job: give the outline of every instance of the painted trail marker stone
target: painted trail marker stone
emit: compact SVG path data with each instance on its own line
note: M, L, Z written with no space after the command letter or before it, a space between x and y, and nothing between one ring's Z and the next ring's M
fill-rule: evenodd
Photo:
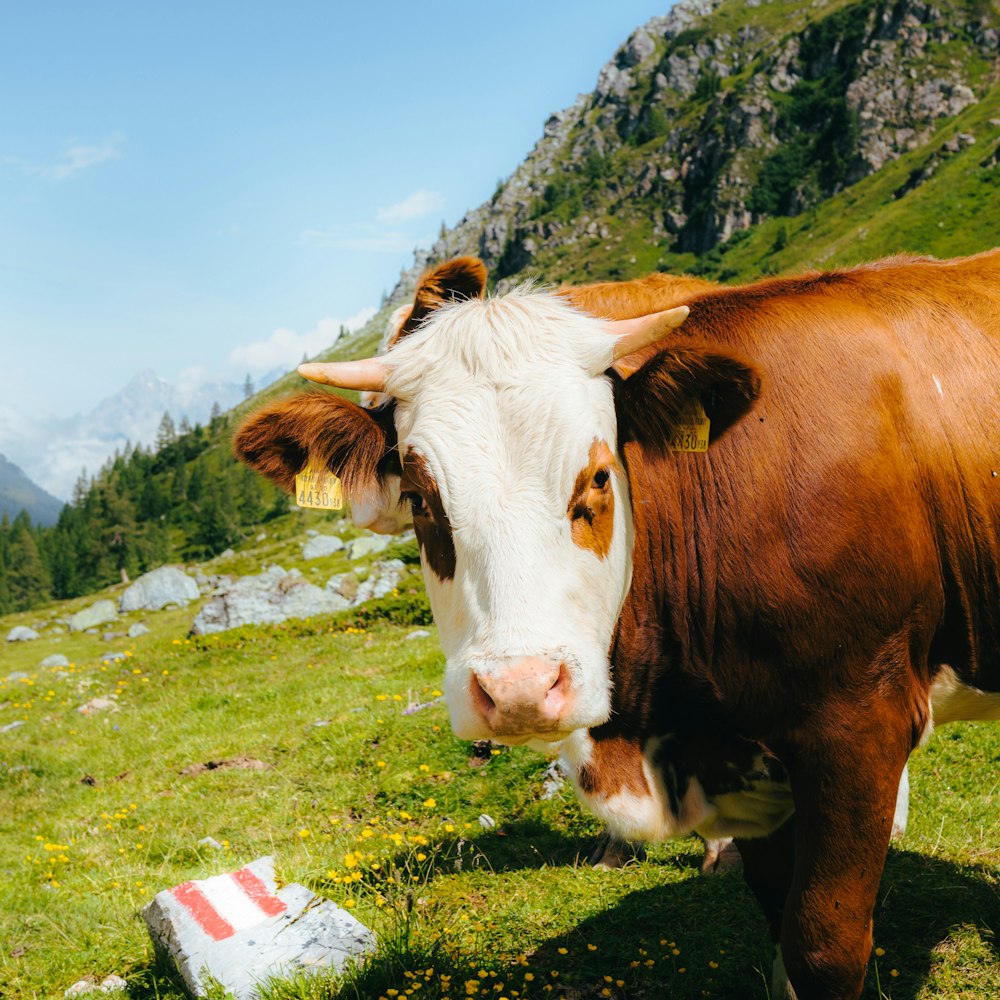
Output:
M297 883L276 889L273 857L263 857L235 872L189 882L161 892L141 911L155 948L176 968L187 990L194 997L203 996L213 978L240 1000L258 1000L258 988L270 978L326 969L340 970L351 957L359 957L374 949L375 935L352 915Z

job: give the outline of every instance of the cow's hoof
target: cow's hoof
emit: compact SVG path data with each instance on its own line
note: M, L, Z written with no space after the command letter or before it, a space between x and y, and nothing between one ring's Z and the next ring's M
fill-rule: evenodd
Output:
M709 839L705 841L705 853L701 868L702 873L712 875L742 868L742 859L734 840L727 838L722 839Z
M643 861L646 857L646 851L641 843L619 839L605 831L601 836L588 859L588 864L595 868L610 869L622 868L631 861Z

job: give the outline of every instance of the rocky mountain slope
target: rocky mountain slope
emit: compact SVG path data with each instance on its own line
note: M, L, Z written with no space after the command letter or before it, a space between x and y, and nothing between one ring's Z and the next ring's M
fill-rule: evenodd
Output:
M518 170L404 271L390 301L405 300L416 276L427 264L461 252L482 256L496 280L533 273L549 281L629 277L651 269L699 271L716 277L742 279L802 266L824 266L902 250L942 254L971 252L996 243L1000 225L997 166L1000 125L1000 9L988 0L815 0L811 4L782 0L681 0L667 16L655 18L634 32L599 74L595 89L546 121L544 133ZM816 232L828 218L839 221L839 237L852 232L860 236L851 250ZM958 191L961 212L953 219L934 210ZM935 192L932 182L954 164L962 175ZM752 261L744 250L728 268L723 260L732 250L757 240ZM901 210L909 225L895 224Z

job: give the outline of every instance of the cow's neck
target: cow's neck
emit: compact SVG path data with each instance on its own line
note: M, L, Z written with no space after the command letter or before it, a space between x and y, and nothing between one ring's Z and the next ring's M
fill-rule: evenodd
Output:
M662 732L681 691L697 696L698 703L708 710L711 704L715 652L713 646L719 597L719 488L713 479L710 459L705 455L643 454L637 445L625 444L624 455L632 488L634 531L632 583L620 617L611 656L615 676L613 718L633 733ZM688 707L677 712L688 719Z

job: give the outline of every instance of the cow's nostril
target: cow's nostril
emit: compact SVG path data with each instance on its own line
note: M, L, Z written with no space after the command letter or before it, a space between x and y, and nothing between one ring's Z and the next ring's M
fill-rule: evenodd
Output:
M496 705L494 700L482 685L477 675L473 673L471 679L470 687L474 703L482 716L487 716L495 710Z

